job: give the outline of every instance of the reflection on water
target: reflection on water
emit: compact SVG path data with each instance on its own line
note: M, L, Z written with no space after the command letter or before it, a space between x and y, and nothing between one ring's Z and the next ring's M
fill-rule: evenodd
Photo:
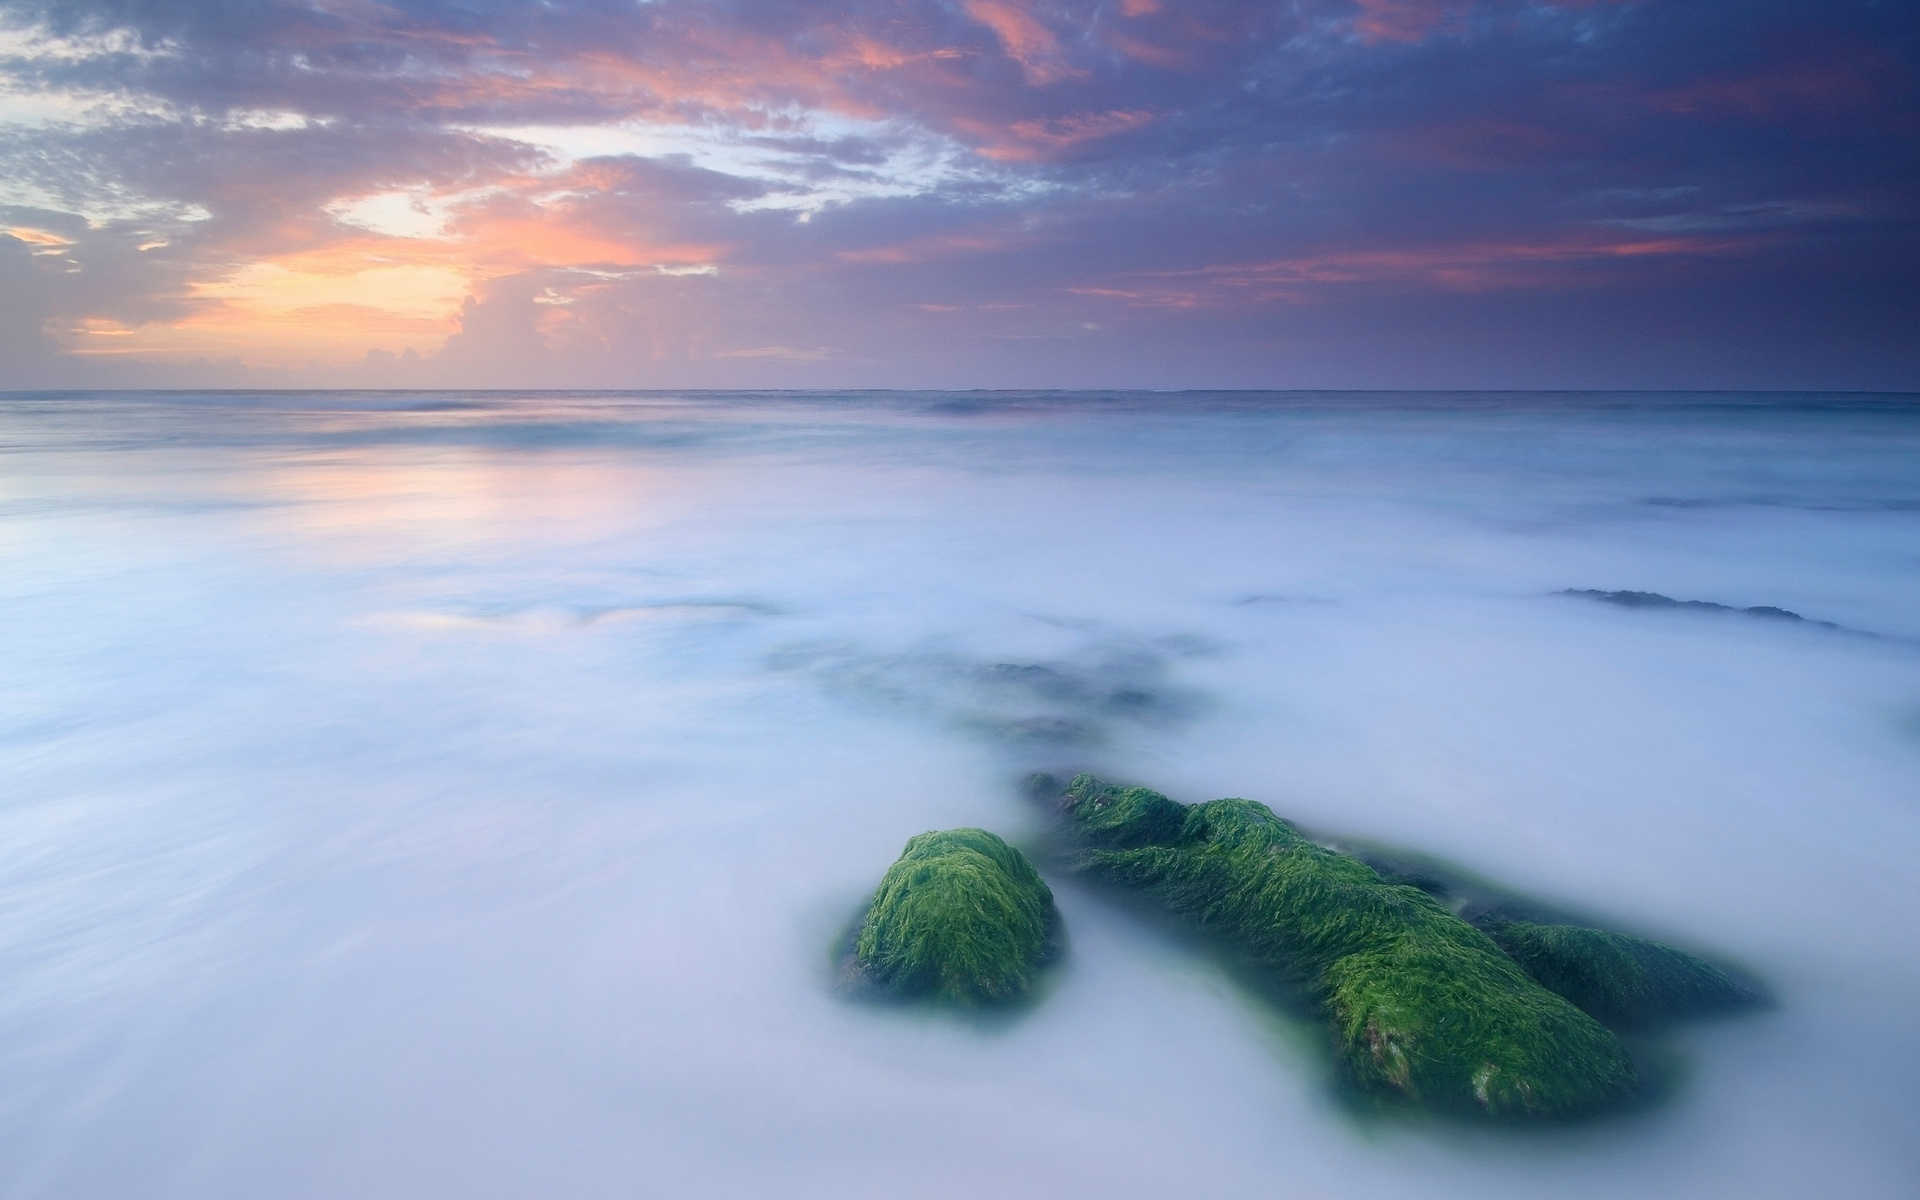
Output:
M1920 806L1915 806L1920 408L1882 397L872 395L138 395L0 398L0 756L0 965L0 1193L14 1197L1012 1195L1909 1196L1920 1182L1910 1122L1919 1100ZM1250 795L1318 831L1424 851L1573 911L1751 965L1781 996L1776 1013L1686 1029L1679 1094L1657 1113L1548 1135L1356 1124L1328 1094L1311 1033L1249 1002L1209 961L1055 879L1073 953L1044 1006L991 1030L838 1002L829 959L843 920L914 832L977 823L1020 840L1037 828L1016 784L1032 768L1087 768L1192 798ZM1577 601L1561 589L1648 593L1805 614L1799 623Z

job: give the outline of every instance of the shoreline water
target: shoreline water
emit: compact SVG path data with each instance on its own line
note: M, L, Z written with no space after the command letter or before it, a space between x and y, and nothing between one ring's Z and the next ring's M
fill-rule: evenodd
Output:
M1060 403L792 396L440 394L413 409L307 392L297 396L0 398L7 802L0 1047L7 1079L0 1193L21 1196L684 1194L1167 1194L1176 1189L1497 1196L1911 1194L1920 1038L1903 1017L1920 997L1919 811L1920 661L1908 647L1787 624L1576 602L1559 589L1623 590L1791 612L1900 639L1920 636L1909 598L1920 579L1920 402L1407 399L1398 409L1131 395ZM1779 1011L1684 1033L1685 1076L1664 1108L1589 1131L1531 1138L1356 1126L1323 1089L1296 1032L1251 1009L1202 954L1153 938L1051 877L1074 947L1043 1007L992 1032L850 1009L821 981L821 948L913 833L978 824L1018 842L1038 827L1012 781L1067 760L1186 796L1251 795L1309 827L1426 851L1545 900L1751 965L1781 992Z

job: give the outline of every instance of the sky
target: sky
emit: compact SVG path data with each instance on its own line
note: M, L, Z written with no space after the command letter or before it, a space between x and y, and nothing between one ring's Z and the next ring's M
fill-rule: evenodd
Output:
M563 0L374 3L369 0L0 0L0 387L624 387L1661 388L1920 389L1920 1L1874 0Z

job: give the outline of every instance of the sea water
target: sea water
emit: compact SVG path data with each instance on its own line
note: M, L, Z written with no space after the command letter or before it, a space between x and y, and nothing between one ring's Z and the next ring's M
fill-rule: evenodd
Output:
M1912 1197L1920 1178L1920 403L1910 397L1717 395L219 393L9 396L0 412L0 1196L41 1198L942 1197ZM1246 795L1318 833L1415 849L1594 920L1744 965L1777 994L1772 1011L1686 1026L1669 1040L1678 1082L1652 1110L1576 1128L1518 1131L1364 1117L1333 1092L1319 1033L1241 993L1214 961L1051 871L1071 949L1042 1005L996 1025L850 1003L835 990L834 951L878 878L913 833L976 824L1030 846L1045 821L1021 791L1029 771L1082 769L1193 800ZM1731 609L1623 608L1563 589L1642 590ZM1765 604L1804 615L1802 623L1730 611Z

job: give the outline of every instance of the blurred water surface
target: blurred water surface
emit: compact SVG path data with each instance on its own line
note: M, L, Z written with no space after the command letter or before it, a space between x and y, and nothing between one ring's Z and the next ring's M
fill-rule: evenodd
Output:
M1734 395L228 393L0 396L0 1195L20 1198L942 1196L1910 1197L1920 1190L1920 786L1920 404L1913 397ZM1312 828L1417 848L1610 923L1744 962L1779 991L1778 1011L1684 1031L1685 1081L1666 1107L1580 1130L1520 1134L1357 1121L1330 1097L1313 1036L1246 1001L1209 962L1055 878L1073 950L1047 1003L1001 1029L846 1005L831 990L833 941L910 834L967 823L1030 839L1040 826L1015 784L1037 768L1087 767L1193 799L1245 794ZM1788 608L1841 631L1720 613L1633 610L1552 594L1573 587Z

